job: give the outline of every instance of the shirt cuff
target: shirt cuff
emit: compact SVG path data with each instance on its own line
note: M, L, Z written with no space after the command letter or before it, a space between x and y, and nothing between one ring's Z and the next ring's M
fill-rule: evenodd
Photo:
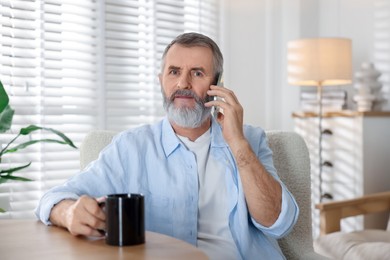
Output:
M282 206L281 211L278 218L272 226L266 227L257 222L251 217L252 221L256 228L260 229L264 234L271 236L278 239L286 235L290 232L297 221L299 213L299 208L295 200L291 194L286 188L283 183L281 183L282 189Z
M79 196L73 193L65 192L56 192L54 193L48 194L41 199L38 206L35 211L35 215L45 224L48 225L52 225L52 224L49 219L52 208L57 204L63 200L67 199L76 200L80 197Z

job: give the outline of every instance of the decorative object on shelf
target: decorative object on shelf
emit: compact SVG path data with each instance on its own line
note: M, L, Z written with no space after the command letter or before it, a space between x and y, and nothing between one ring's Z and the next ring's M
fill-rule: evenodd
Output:
M311 39L301 39L288 42L288 83L292 85L303 86L312 86L317 87L318 119L318 134L319 140L318 147L319 181L320 203L323 197L322 186L322 108L322 94L324 86L330 86L350 84L352 81L352 43L350 39L340 38L313 38Z
M21 129L19 132L11 141L4 145L4 147L0 146L0 166L2 162L1 163L2 156L9 153L13 153L25 148L36 143L42 142L49 143L57 143L61 144L68 145L74 148L77 148L69 138L65 135L59 131L51 128L47 128L34 125L31 125ZM3 133L7 131L11 128L14 111L9 104L9 98L0 80L0 133ZM26 164L18 167L8 168L0 167L0 179L0 184L4 183L10 180L23 181L31 181L31 179L26 178L19 176L14 176L13 174L30 166L31 162ZM16 145L11 145L22 135L26 136L32 134L30 133L41 130L50 132L58 136L60 139L38 139L32 140ZM0 207L0 214L6 211Z
M373 63L362 63L360 69L355 74L355 80L354 87L357 93L354 95L353 99L357 104L357 110L361 112L371 111L375 103L378 107L386 100L382 96L381 90L382 84L378 80L381 74L375 67Z

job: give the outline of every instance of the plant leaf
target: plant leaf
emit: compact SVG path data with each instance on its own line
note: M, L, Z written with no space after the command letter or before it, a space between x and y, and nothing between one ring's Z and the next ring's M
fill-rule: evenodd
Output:
M32 181L32 179L27 178L18 176L6 175L4 176L0 176L0 183L2 180L6 180L4 182L8 181L9 180L24 181Z
M67 143L66 142L53 139L40 139L38 140L33 140L23 143L11 148L4 151L3 154L16 152L17 151L21 149L23 149L28 146L32 145L36 143L42 142L47 143L54 143L65 144L71 145Z
M6 108L9 103L9 98L0 80L0 113L2 113L5 108Z
M3 133L7 131L11 128L14 111L8 104L0 113L0 133Z
M23 181L32 181L31 179L23 177L16 176L12 176L13 173L15 172L23 169L26 168L31 165L31 162L25 165L13 168L5 169L1 170L0 173L0 184L3 183L4 183L10 180Z
M7 173L5 174L10 175L14 172L21 170L30 166L31 164L31 162L25 165L13 168L5 169L0 170L0 176L3 177L5 176L2 174Z
M27 135L34 131L39 130L40 130L43 128L35 125L30 125L24 128L20 129L20 134L23 135Z
M4 209L0 208L0 213L5 213L6 211Z
M53 133L59 136L63 140L62 144L67 144L74 148L78 149L77 148L73 143L66 135L59 131L51 128L42 127L34 125L30 125L30 126L21 129L20 132L21 135L27 135L34 131L39 130L45 130Z

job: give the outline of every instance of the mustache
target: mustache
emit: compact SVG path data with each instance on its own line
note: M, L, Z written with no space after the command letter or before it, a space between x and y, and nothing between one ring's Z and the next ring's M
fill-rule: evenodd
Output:
M173 101L176 97L177 96L181 96L194 98L196 102L204 103L208 101L207 100L208 98L203 99L197 95L197 94L190 90L186 89L178 89L180 90L176 90L170 97L170 102L174 102Z

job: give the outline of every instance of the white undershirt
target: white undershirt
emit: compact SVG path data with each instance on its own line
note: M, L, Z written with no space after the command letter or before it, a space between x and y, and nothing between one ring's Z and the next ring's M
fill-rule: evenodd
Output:
M230 231L228 223L228 219L227 194L225 182L225 168L222 163L209 156L210 141L211 139L210 130L209 130L192 143L187 137L178 136L187 148L194 153L197 162L199 191L198 210L198 234L197 247L206 253L211 260L216 259L238 259L238 252Z

